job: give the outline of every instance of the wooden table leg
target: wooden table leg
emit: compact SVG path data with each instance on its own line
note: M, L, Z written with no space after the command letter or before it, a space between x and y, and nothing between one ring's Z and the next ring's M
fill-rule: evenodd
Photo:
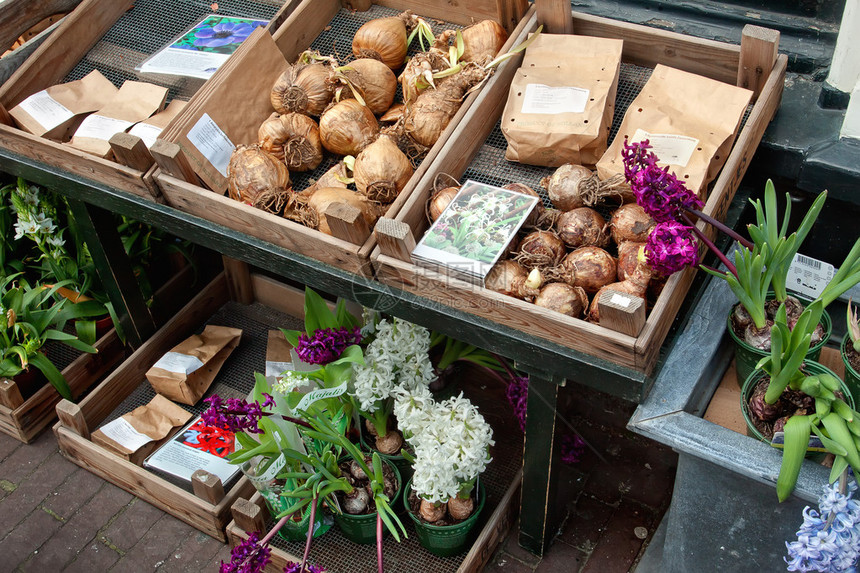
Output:
M560 464L559 436L556 418L556 407L560 384L548 377L531 376L529 384L521 498L519 543L522 547L541 556L547 549L556 532L560 517L557 505L558 468Z

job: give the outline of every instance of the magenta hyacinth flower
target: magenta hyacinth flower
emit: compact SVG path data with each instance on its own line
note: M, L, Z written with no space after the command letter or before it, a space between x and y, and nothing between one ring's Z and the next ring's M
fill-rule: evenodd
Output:
M296 352L301 360L305 363L323 365L338 359L346 348L361 342L361 333L359 328L350 329L342 327L338 329L318 329L310 337L305 334L299 336Z
M698 263L698 245L692 228L674 221L668 221L657 224L648 237L645 248L645 253L647 261L653 270L663 275L668 276L682 269L686 266L695 267Z

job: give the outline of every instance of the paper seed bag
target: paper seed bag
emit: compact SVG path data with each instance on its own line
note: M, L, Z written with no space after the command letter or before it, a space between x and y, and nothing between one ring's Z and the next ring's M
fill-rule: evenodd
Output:
M129 133L141 138L144 142L147 148L150 148L155 142L162 131L182 110L188 103L182 100L173 100L164 110L143 121L139 122L130 128Z
M126 81L114 97L103 107L83 120L73 136L69 145L100 157L109 157L111 153L109 140L114 134L124 132L135 123L148 118L154 113L162 108L167 96L167 88L143 82Z
M213 381L221 367L240 341L242 333L241 329L219 326L207 325L201 334L192 336L173 348L161 358L146 372L146 376L156 392L170 399L184 404L193 405L202 397Z
M148 404L141 406L101 427L91 434L92 441L120 456L139 465L146 456L156 449L163 439L168 437L173 428L184 425L193 415L160 395L156 395Z
M64 141L77 126L83 115L99 109L108 103L118 92L117 88L96 69L79 80L49 87L32 95L10 110L10 114L21 129L34 135Z
M605 151L614 111L623 44L622 40L582 36L541 34L527 49L522 65L513 78L501 123L501 130L507 141L506 159L527 164L555 167L568 163L594 165Z
M631 143L648 139L660 161L661 168L669 165L671 171L704 200L708 183L715 178L730 152L746 108L752 96L752 91L662 65L658 65L640 93L629 106L616 137L597 165L598 175L602 180L623 172L622 152L624 140Z

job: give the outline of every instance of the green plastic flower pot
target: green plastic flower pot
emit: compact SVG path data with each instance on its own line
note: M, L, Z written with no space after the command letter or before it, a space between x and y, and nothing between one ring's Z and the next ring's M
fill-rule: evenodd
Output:
M300 521L288 520L278 531L279 536L288 541L305 541L307 537L308 527L310 519L310 509L306 508ZM318 538L327 532L332 526L334 522L331 515L326 514L322 507L322 503L318 501L318 505L315 518L313 538Z
M370 514L355 515L344 513L334 515L334 520L345 537L351 541L360 544L372 544L376 542L377 511ZM396 465L387 460L383 459L383 462L387 464L394 472L397 482L397 488L393 498L390 502L392 508L400 498L402 491L402 484L401 477ZM389 534L387 527L383 526L383 537Z
M470 548L480 530L476 527L486 500L483 483L479 481L477 492L478 500L474 513L465 520L457 524L445 526L438 526L427 524L419 517L408 511L409 516L413 521L416 531L416 535L422 547L431 553L441 557L448 557L457 555L466 551ZM404 489L404 505L409 508L408 499L411 490L411 479Z
M387 461L394 465L397 469L400 477L404 483L411 480L413 473L412 465L404 456L399 454L395 455L391 455L380 452L378 452L366 438L366 431L362 425L360 433L360 442L363 450L370 452L377 452L383 460Z
M760 359L770 355L770 351L763 351L748 344L736 335L731 325L731 315L734 310L733 306L727 318L727 329L735 347L735 356L738 387L743 387L744 382L753 372ZM810 348L806 355L807 360L815 361L819 359L822 350L832 334L832 320L825 309L820 322L825 327L825 333L821 341ZM811 300L800 297L796 297L805 304L809 304Z
M762 370L754 370L747 378L743 385L741 395L741 411L744 417L747 428L747 435L769 444L770 442L752 423L748 406L748 402L758 381L767 376ZM803 370L810 374L817 374L828 373L838 378L835 373L823 365L813 361L807 360L804 363ZM840 381L845 400L852 409L855 408L855 401L848 387L844 382ZM811 460L818 462L823 461L826 454L825 452L809 451L806 457Z
M847 357L846 350L852 342L848 333L846 333L841 346L841 354L843 362L845 366L845 375L844 380L856 402L860 403L860 374L850 364Z

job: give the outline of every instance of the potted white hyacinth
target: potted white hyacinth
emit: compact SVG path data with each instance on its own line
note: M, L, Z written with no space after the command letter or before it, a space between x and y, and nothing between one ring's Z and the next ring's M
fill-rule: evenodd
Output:
M373 338L364 351L364 364L354 364L354 375L350 395L356 400L359 413L365 420L365 428L375 439L375 447L383 456L402 459L400 453L403 446L403 437L392 417L394 406L394 396L398 394L429 393L428 386L436 377L429 355L430 343L430 334L427 329L400 319L395 318L391 320L384 319L377 323L372 334ZM402 464L397 464L403 474Z
M413 476L406 488L406 504L422 546L436 555L445 556L455 555L466 549L471 542L476 522L485 502L485 494L478 478L491 460L489 448L493 444L492 429L474 405L461 395L437 403L428 395L412 394L398 399L396 407L406 439L414 451Z

